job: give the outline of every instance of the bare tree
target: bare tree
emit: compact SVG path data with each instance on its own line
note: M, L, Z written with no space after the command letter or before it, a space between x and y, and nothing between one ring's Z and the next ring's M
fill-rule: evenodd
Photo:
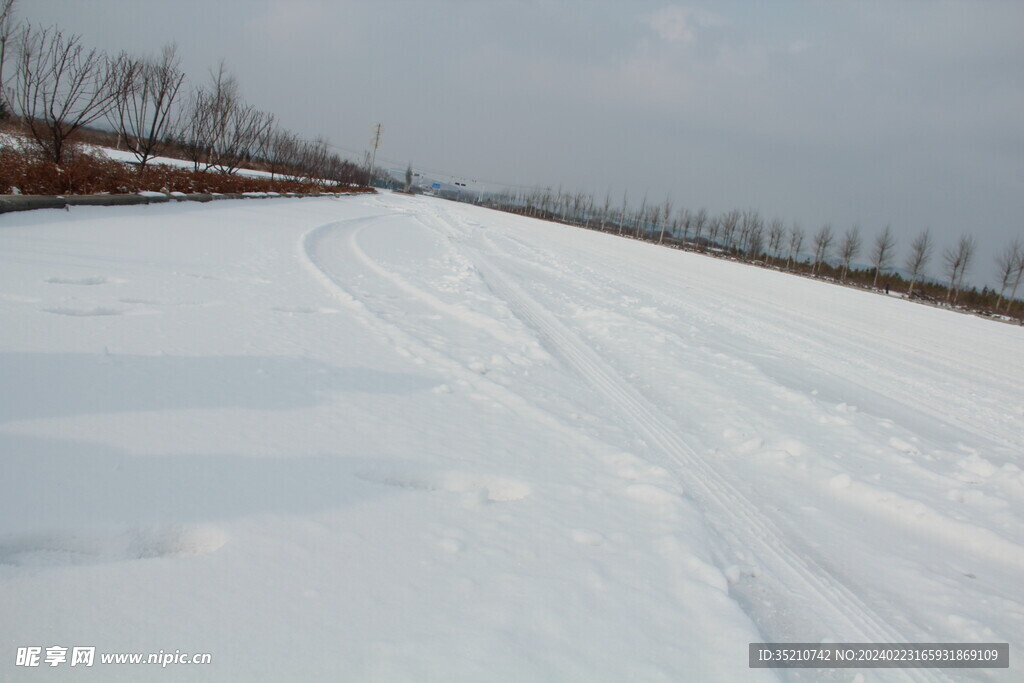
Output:
M834 237L831 226L826 224L813 236L814 251L814 262L812 268L812 274L816 274L820 269L821 264L828 258L830 247Z
M768 256L769 264L772 264L774 260L779 258L783 239L785 235L785 229L783 221L777 218L771 221L768 234L768 248L769 254Z
M789 269L794 261L794 259L798 259L802 246L804 238L804 231L795 221L790 230L789 241L789 250L787 259L786 268Z
M700 249L701 245L700 243L704 229L707 227L709 218L707 210L702 207L693 217L692 221L694 234L694 242Z
M724 248L727 253L731 250L733 238L740 221L741 215L739 211L734 210L725 214L720 221L720 228L724 235L725 244Z
M253 106L243 104L232 111L225 134L218 139L218 144L213 147L216 168L226 173L233 174L245 163L251 160L258 147L258 141L274 124L274 118L272 114L260 110Z
M947 292L946 302L956 304L962 287L964 276L971 263L975 247L974 237L964 234L960 239L955 247L947 248L944 252L943 256L945 268L945 273L949 278L949 284Z
M202 87L193 89L186 110L179 122L178 133L178 143L188 159L193 162L193 170L198 171L204 160L208 160L210 155L213 123L213 111L211 98Z
M1013 275L1013 282L1006 309L1007 313L1009 313L1016 298L1018 288L1024 275L1024 250L1022 250L1018 253L1018 257L1015 269Z
M298 167L307 178L314 180L324 178L327 174L331 156L327 142L322 137L312 141L303 142L300 149Z
M640 235L641 226L647 215L647 195L645 192L639 211L636 215L634 229L635 237L639 239Z
M363 174L362 169L352 162L342 159L338 153L331 153L329 160L326 178L334 181L339 184L355 184L359 181Z
M690 232L693 226L694 220L694 214L683 206L679 208L676 220L676 225L682 229L681 234L677 234L677 245L682 246L689 241Z
M256 152L260 139L265 137L273 127L273 117L244 102L236 79L228 73L222 60L215 71L210 73L210 82L208 86L196 89L189 103L188 112L184 118L185 133L182 146L198 170L201 160L205 160L206 169L215 168L226 173L235 173L243 163L251 159Z
M689 222L688 214L683 207L672 217L669 224L669 233L673 243L678 247L683 243L681 231L685 223ZM688 226L685 228L688 233Z
M896 241L890 226L887 225L884 229L878 236L875 241L871 252L872 266L875 272L872 287L877 289L880 274L891 266Z
M112 64L115 73L114 96L114 107L109 115L120 134L124 136L128 148L138 158L140 166L144 167L149 159L161 153L174 122L171 114L186 75L181 69L176 46L172 44L164 47L159 58L140 61L122 55Z
M7 103L6 92L7 81L5 67L9 43L14 31L14 12L16 0L0 0L0 110L5 116L11 112Z
M610 186L607 191L603 207L601 212L600 225L600 229L602 232L606 230L611 204Z
M739 226L739 236L737 250L745 256L756 258L757 254L753 252L750 242L755 233L761 230L762 222L758 212L755 210L747 210L741 214Z
M997 273L1000 283L1000 289L995 309L998 311L1000 307L1007 288L1014 284L1015 274L1022 268L1021 264L1024 257L1024 251L1021 244L1020 237L1017 237L1005 250L996 256Z
M929 229L925 228L914 240L911 245L911 250L903 266L910 273L910 283L907 297L912 299L915 283L924 275L927 264L933 253L933 243L931 239Z
M858 255L862 244L859 226L854 225L845 232L839 247L839 253L842 264L842 268L840 280L844 282L848 274L851 261Z
M764 251L764 234L763 223L759 218L751 228L746 240L746 254L748 258L755 259L759 259L762 255Z
M80 129L105 115L113 103L113 71L106 55L94 49L86 51L77 35L66 35L57 28L39 29L27 26L22 30L17 44L19 53L13 80L13 100L32 138L48 158L58 164L63 162L67 144Z
M413 173L412 167L410 162L406 169L405 176L404 192L409 193L412 191Z
M287 170L293 170L298 142L298 137L277 125L264 131L258 142L259 154L271 175L271 179Z
M561 186L559 189L557 200L558 218L559 222L566 223L568 222L569 214L569 208L571 204L571 197L567 193L563 193Z
M134 83L139 77L142 65L141 61L123 52L110 61L111 77L112 105L105 115L117 134L115 149L121 150L121 139L128 137L120 124L120 111L134 87Z
M571 219L574 224L583 226L586 220L587 208L589 201L586 194L582 192L576 192L572 197L572 214Z
M622 236L626 220L628 205L628 190L624 190L622 208L619 216L618 229L618 235Z
M653 239L652 232L646 226L653 225L656 230L661 221L661 206L655 206L650 209L647 220L645 222L645 232L644 239L648 238Z
M663 243L666 230L670 219L672 207L670 198L667 197L661 211L662 220L661 221L661 227L658 242L659 245Z

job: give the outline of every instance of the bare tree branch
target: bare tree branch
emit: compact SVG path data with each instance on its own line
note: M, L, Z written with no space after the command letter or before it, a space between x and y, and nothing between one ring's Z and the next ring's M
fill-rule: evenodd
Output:
M733 238L741 217L740 211L734 210L724 215L720 222L725 241L724 248L727 253L731 251Z
M927 264L932 255L933 249L933 244L930 235L929 229L926 228L916 237L911 246L911 250L905 262L904 266L910 275L910 283L908 291L908 298L913 297L914 287L915 283L924 275Z
M997 273L1000 283L1000 288L995 309L999 310L1007 288L1014 284L1015 276L1024 254L1019 236L1009 245L996 257Z
M946 275L950 278L947 293L946 302L956 304L961 290L965 274L971 263L975 247L974 237L964 234L960 239L955 247L947 248L943 255Z
M768 248L769 252L769 264L772 264L774 260L779 259L783 241L785 234L785 229L783 221L777 218L771 221L769 228Z
M0 107L6 114L10 113L6 95L7 89L7 76L5 68L9 44L14 31L14 11L17 0L0 0Z
M786 268L789 269L794 260L799 258L804 238L804 231L798 224L794 223L790 229L789 246Z
M707 210L702 207L693 217L692 222L694 234L694 241L698 248L702 248L701 240L703 231L707 227L709 218Z
M888 224L875 240L871 253L872 265L875 272L872 287L877 289L880 274L891 266L896 241L891 228Z
M65 35L57 28L41 29L25 26L18 40L19 53L12 91L14 102L32 138L49 159L58 164L62 162L68 141L83 127L105 115L113 103L113 85L115 73L108 58L96 49L86 50L77 35Z
M812 268L812 274L816 274L820 269L821 264L827 260L831 244L834 238L831 225L825 224L814 236L813 241L815 249L814 256L814 262Z
M842 268L840 280L845 282L851 262L859 253L862 243L859 226L854 225L845 232L839 248L840 256L842 263Z
M204 160L209 158L211 131L213 123L211 102L207 92L201 88L195 88L190 95L189 102L183 114L179 120L177 135L179 145L189 160L193 162L193 170L198 171Z
M1009 313L1016 298L1018 288L1024 275L1024 247L1018 251L1018 257L1013 271L1011 292L1007 302L1007 313Z
M114 63L115 81L114 87L115 97L114 106L110 115L120 134L124 136L128 149L134 153L143 168L149 159L161 153L165 147L165 142L174 125L173 112L175 103L186 76L181 69L176 47L172 44L164 47L158 60L134 60L122 54Z

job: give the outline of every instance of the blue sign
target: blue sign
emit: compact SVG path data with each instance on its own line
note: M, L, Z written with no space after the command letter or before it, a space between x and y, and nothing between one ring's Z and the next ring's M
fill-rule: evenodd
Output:
M441 184L436 182L432 184L432 189L439 189L441 188Z

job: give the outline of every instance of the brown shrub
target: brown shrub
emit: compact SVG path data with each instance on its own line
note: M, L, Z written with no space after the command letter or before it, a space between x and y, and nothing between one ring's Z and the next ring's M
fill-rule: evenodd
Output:
M318 182L275 179L226 174L218 171L199 171L160 164L151 164L144 167L112 160L81 147L71 149L63 166L58 166L34 151L25 151L9 148L0 148L0 194L20 193L33 195L112 194L135 193L145 191L228 194L254 192L302 193L373 191L366 188L332 185Z

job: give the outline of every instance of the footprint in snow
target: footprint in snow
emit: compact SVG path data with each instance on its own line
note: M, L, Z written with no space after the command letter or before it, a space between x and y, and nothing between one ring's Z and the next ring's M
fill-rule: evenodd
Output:
M227 539L226 534L217 527L208 525L172 525L103 532L58 532L0 536L0 566L37 567L87 565L155 558L195 557L215 552L223 546Z
M98 277L68 278L52 277L44 281L50 284L87 286L123 283L127 281L121 279L104 277Z
M570 536L577 544L596 547L604 544L607 539L600 533L587 530L578 529L570 531Z
M298 314L304 315L323 314L330 314L339 313L338 309L327 307L274 307L270 310L277 312L291 315Z
M94 307L96 308L84 309L58 308L49 308L41 309L45 312L59 315L75 317L87 317L123 315L126 311L113 308L101 307Z
M367 473L359 476L364 480L397 488L418 491L434 491L464 494L477 494L483 502L505 502L521 500L531 495L532 489L528 483L515 479L491 475L449 471L430 473Z
M648 484L634 484L626 487L624 492L627 497L633 500L656 507L676 506L679 502L679 495L659 486Z
M220 274L215 275L199 273L183 273L183 276L195 279L218 282L225 282L233 284L248 284L259 285L272 284L273 281L258 277L235 276Z

